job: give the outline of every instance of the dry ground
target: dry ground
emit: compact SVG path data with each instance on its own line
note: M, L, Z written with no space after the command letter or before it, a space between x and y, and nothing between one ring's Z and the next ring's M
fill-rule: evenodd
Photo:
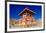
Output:
M11 26L16 27L20 27L24 28L35 27L42 27L42 22L37 22L34 24L26 24L24 25L20 24L14 20L12 21L10 21L10 26L13 27Z

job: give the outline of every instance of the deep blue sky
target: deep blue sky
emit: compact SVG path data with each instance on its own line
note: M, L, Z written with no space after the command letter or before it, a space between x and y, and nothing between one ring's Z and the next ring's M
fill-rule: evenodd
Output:
M26 8L27 8L34 11L36 13L32 16L34 16L34 18L39 19L37 18L41 18L42 14L41 16L42 12L41 14L42 11L41 6L31 5L22 5L10 4L9 8L10 6L10 19L17 19L21 17L18 15L18 14L24 10Z

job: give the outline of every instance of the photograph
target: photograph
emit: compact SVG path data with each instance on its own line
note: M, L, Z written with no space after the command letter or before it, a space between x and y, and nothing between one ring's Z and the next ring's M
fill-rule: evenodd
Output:
M26 3L22 2L7 2L7 31L20 31L33 30L31 31L35 30L39 30L44 29L44 4L40 3L28 3L24 2Z

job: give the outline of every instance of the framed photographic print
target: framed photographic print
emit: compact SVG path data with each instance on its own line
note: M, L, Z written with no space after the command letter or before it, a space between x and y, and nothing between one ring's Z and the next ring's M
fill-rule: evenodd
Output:
M14 32L18 31L16 32L25 31L41 31L45 29L45 21L44 17L45 19L44 10L45 12L44 8L45 10L44 6L45 6L43 2L20 2L16 1L18 2L7 2L7 20L6 18L7 22L6 24L7 26L7 32L12 31L16 31Z

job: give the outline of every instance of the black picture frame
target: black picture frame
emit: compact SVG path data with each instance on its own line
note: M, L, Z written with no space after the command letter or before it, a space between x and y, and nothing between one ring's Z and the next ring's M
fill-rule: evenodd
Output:
M5 33L7 32L7 2L19 2L30 3L34 3L43 4L44 6L44 20L43 18L44 22L44 28L39 30L29 30L17 31L10 31L13 32L24 32L35 31L44 31L45 29L45 3L43 2L34 2L22 1L5 1Z

